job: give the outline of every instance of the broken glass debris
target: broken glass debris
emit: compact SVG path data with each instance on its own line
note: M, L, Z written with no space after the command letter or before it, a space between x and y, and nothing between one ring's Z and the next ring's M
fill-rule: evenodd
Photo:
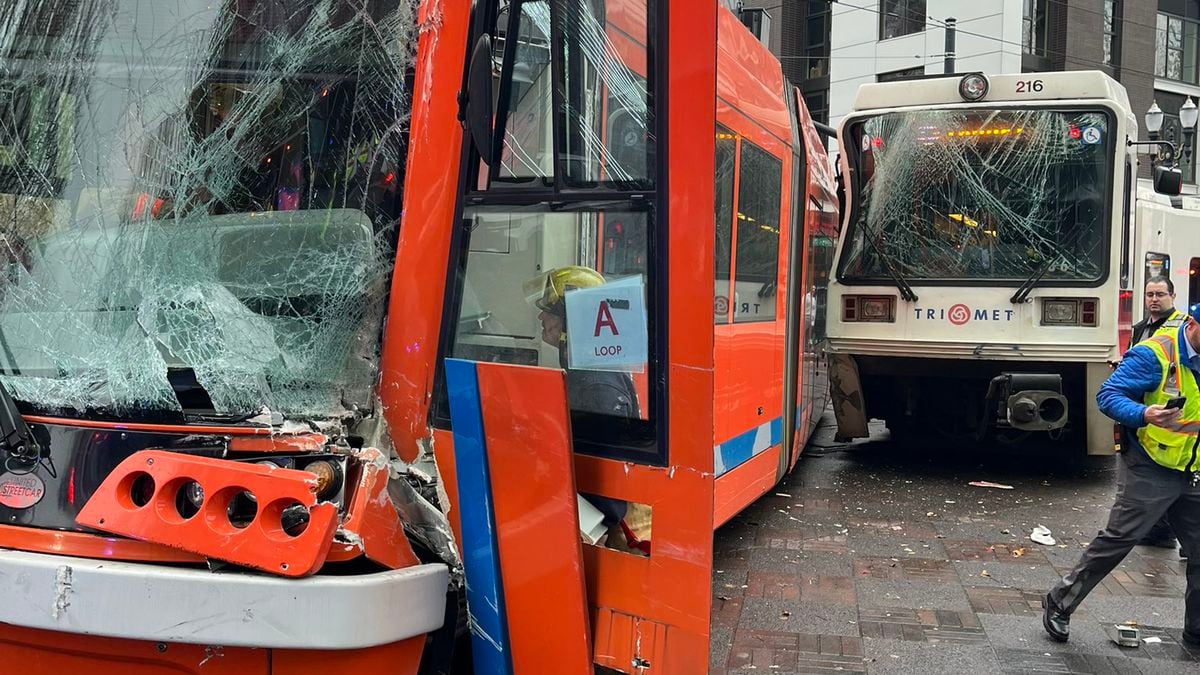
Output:
M91 411L121 416L196 410L249 417L265 409L299 418L333 418L370 405L400 204L408 104L406 75L412 64L416 38L415 0L6 0L0 23L0 377L15 397L45 411Z

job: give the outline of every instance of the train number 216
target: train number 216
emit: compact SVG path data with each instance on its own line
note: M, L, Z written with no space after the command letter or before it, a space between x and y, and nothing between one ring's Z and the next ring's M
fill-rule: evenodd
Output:
M1044 81L1039 79L1040 80L1031 80L1017 81L1016 86L1016 93L1041 92L1044 88Z

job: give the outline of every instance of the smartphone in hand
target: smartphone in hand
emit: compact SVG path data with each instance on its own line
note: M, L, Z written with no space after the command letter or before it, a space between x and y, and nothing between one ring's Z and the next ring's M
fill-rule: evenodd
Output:
M1170 399L1165 405L1165 409L1182 409L1186 401L1186 397L1181 396Z

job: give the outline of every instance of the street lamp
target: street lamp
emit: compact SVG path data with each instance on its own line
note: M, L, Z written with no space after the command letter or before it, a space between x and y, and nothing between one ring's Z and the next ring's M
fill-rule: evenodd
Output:
M1146 112L1144 119L1149 139L1144 141L1127 139L1126 144L1131 147L1136 146L1151 146L1150 154L1152 161L1152 171L1155 191L1167 195L1179 195L1182 187L1182 174L1175 161L1177 154L1174 139L1158 140L1163 127L1164 113L1154 101ZM1185 133L1189 141L1197 120L1197 110L1195 104L1189 98L1180 109L1180 126L1184 127L1184 122L1190 123ZM1178 201L1173 198L1172 205ZM1161 145L1161 157L1158 151Z
M1145 122L1147 130L1149 134L1149 139L1153 141L1158 139L1158 135L1162 128L1164 116L1164 114L1155 101L1145 114Z
M1200 116L1200 110L1189 96L1180 108L1179 113L1180 124L1182 128L1183 136L1183 140L1182 157L1185 162L1190 158L1192 137L1195 131L1198 116Z

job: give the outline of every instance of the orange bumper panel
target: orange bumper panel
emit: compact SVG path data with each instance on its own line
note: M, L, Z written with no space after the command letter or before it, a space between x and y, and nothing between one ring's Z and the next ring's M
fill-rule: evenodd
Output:
M301 577L315 573L324 563L331 548L338 515L334 504L316 502L317 476L307 472L146 449L127 458L109 476L85 505L76 519L80 525L288 577Z

